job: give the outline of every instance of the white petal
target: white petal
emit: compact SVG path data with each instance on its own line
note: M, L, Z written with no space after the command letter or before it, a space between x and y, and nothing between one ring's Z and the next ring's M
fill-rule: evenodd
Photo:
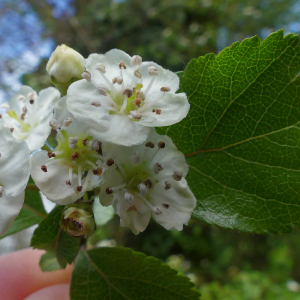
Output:
M77 185L78 181L78 176L75 174L73 174L72 181L72 185L67 185L66 183L69 179L69 167L58 162L59 163L52 164L47 167L47 172L41 171L41 166L46 165L52 160L49 159L46 151L39 151L41 152L34 153L31 158L31 175L37 186L49 200L58 204L63 205L71 203L83 196L86 191L84 187L80 193L76 195L74 189Z
M57 102L60 97L60 94L58 90L52 87L50 87L40 91L38 99L38 102L36 106L38 115L39 115L39 120L41 121L45 119L48 119L49 115L52 115L53 110L56 102Z
M121 226L125 226L131 228L134 234L138 235L137 234L144 231L149 223L151 215L151 211L143 202L136 198L132 204L128 204L124 199L124 191L115 194L113 206L116 214L120 215L120 222ZM136 209L131 209L133 205Z
M123 115L112 114L110 117L110 124L109 128L105 131L99 131L97 127L91 127L88 132L97 139L105 142L114 143L114 144L127 146L138 145L144 142L148 136L149 132L149 128L142 126L137 122L129 120L127 116Z
M150 113L150 116L143 116L139 122L141 125L151 127L169 126L181 121L182 119L186 117L189 111L190 107L187 97L185 93L175 94L169 93L165 93L164 97L159 101L155 103L151 104L151 102L155 101L155 97L149 99L145 101L145 106L147 102L147 107L144 112ZM161 109L161 114L157 114L151 111L154 109Z
M54 118L58 121L60 128L67 131L69 135L79 135L82 133L86 133L89 126L75 119L71 112L68 110L66 101L68 96L64 96L66 97L63 97L56 103L54 111ZM73 121L69 126L65 127L64 125L64 121L68 118L72 118Z
M29 167L30 152L28 147L24 141L14 139L9 129L8 129L0 125L0 151L1 155L0 160L0 185L3 185L6 195L10 196L15 197L21 193L25 188L27 184L29 177L30 172Z
M86 69L92 74L92 78L97 84L101 83L106 85L108 88L108 86L98 70L96 70L96 63L103 63L105 67L106 71L105 75L111 83L113 78L119 76L119 69L118 65L123 60L127 67L126 70L122 69L123 75L123 81L125 85L130 85L133 74L134 69L130 63L131 57L123 51L117 49L113 49L103 54L105 55L99 54L91 54L86 61Z
M22 207L24 201L25 193L26 192L22 192L14 197L6 195L5 190L4 191L2 198L1 196L0 203L0 236L1 236L5 235L16 217L19 213Z
M110 117L108 112L100 106L101 107L96 107L90 103L94 101L99 101L102 103L106 103L105 96L99 95L96 89L93 85L89 83L84 80L81 80L74 83L70 86L68 90L67 101L67 106L69 110L77 120L85 123L89 126L94 126L97 130L102 131L106 131L110 124Z
M31 93L35 93L35 92L31 87L27 86L22 86L18 93L14 94L11 98L9 102L10 110L14 110L17 114L18 115L19 115L23 112L21 110L24 105L28 105L28 102L20 101L19 98L18 100L19 96L23 96L27 99L27 95Z
M159 206L162 212L162 214L157 215L153 214L153 216L157 222L161 224L165 229L170 230L176 229L180 231L183 229L183 225L187 225L193 211L196 206L196 200L193 194L189 188L185 179L182 177L181 181L169 180L172 186L169 190L165 190L164 182L160 182L156 184L154 189L151 193L151 204L154 206Z
M157 64L153 62L143 62L140 67L140 70L142 74L143 82L143 87L142 91L145 91L151 80L152 80L153 76L150 76L148 71L148 67L152 65L156 67L157 68L159 73L155 78L152 86L148 94L149 97L155 98L163 93L160 91L161 87L169 87L170 89L170 93L175 93L179 88L179 78L177 74L171 71L162 68L162 67Z

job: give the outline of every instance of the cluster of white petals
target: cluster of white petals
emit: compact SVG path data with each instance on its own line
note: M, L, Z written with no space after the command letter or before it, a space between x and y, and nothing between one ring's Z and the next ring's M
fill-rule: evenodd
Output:
M185 93L175 93L179 88L179 77L174 73L165 69L153 62L142 62L141 56L131 56L120 50L114 49L104 54L91 54L86 61L86 71L81 75L84 79L74 83L69 87L67 97L68 108L76 118L89 126L89 134L102 141L128 146L141 144L147 139L151 127L169 126L182 120L187 115L190 106Z
M66 108L66 100L64 96L58 102L55 109L54 119L50 121L52 128L57 131L57 138L58 146L52 151L42 151L34 153L31 160L31 175L38 187L49 200L58 204L63 205L71 203L82 197L86 192L100 185L103 181L104 163L104 159L99 152L100 147L99 142L95 140L87 133L85 125L76 120L73 116Z
M54 105L60 97L60 93L54 88L50 87L41 91L39 95L31 88L27 86L23 86L18 93L13 96L8 103L3 105L7 110L6 114L0 115L0 124L10 129L16 139L24 140L28 145L31 152L36 151L44 145L51 131L51 127L49 125L49 120L52 118Z
M1 135L0 144L0 235L4 235L20 211L24 201L24 191L28 181L30 173L30 152L28 147L24 141L15 139L9 129L2 126L0 126L0 137Z
M189 188L184 177L187 175L188 167L185 161L184 155L178 150L169 137L158 135L153 128L148 138L143 144L131 147L119 146L111 144L104 144L102 149L103 153L106 157L111 157L112 164L108 169L105 183L101 186L100 199L101 204L105 206L112 204L116 212L120 217L121 226L125 226L130 227L135 234L144 231L148 224L152 213L155 220L168 230L176 229L182 230L183 224L187 224L196 205L196 200L193 194Z
M87 200L86 192L93 191L99 198L102 205L107 206L112 205L115 211L120 217L121 226L130 227L135 234L144 231L150 220L151 216L167 230L175 229L180 230L187 224L196 205L196 200L185 179L188 169L184 155L176 147L169 137L157 134L154 127L169 126L182 120L188 113L190 106L185 93L176 93L179 88L179 79L177 75L152 62L142 62L142 58L137 55L131 57L123 51L115 49L103 55L93 53L85 62L86 71L82 72L82 78L69 86L66 96L60 98L60 93L54 88L46 88L38 94L29 87L23 86L19 92L10 99L6 113L0 116L0 146L0 233L4 234L11 223L20 210L24 199L24 190L30 173L36 185L49 200L59 205L65 205L80 201ZM48 64L48 72L58 80L59 76L74 78L74 73L66 71L66 66L72 69L72 65L82 68L82 59L65 46L56 49ZM46 145L50 151L42 150L51 131L56 133L56 146Z

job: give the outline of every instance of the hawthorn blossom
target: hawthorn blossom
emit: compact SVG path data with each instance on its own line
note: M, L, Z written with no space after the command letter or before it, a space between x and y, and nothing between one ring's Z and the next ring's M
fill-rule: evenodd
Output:
M13 96L7 104L1 105L7 109L7 113L0 115L0 124L1 124L10 129L16 139L24 140L28 145L31 152L38 150L43 146L51 131L49 124L50 119L53 118L53 109L55 104L60 97L60 93L55 88L51 87L40 91L39 95L31 88L27 86L23 86L18 93Z
M101 153L101 143L95 140L87 133L85 125L74 119L72 115L66 108L66 100L64 96L58 102L55 109L55 115L56 119L52 119L50 122L51 127L57 131L57 147L52 151L41 151L33 154L31 160L31 175L41 192L52 202L63 205L74 202L85 194L85 192L91 190L103 182L103 170L104 159Z
M106 179L105 183L102 185L99 197L101 204L105 206L112 204L116 212L120 217L120 225L130 227L135 234L144 231L148 224L152 213L155 220L168 230L176 229L183 230L183 224L187 225L193 211L196 205L196 200L193 194L189 188L185 179L188 171L188 166L185 161L184 155L178 150L169 137L158 135L153 128L148 139L141 145L130 147L118 146L110 144L104 144L102 148L103 152L106 158L110 157L107 171L105 175Z
M120 50L114 49L104 54L91 54L86 61L86 70L82 75L83 79L72 84L69 88L67 94L67 102L68 108L77 119L89 125L89 134L102 141L128 146L141 144L147 139L151 127L169 126L182 120L187 115L190 106L185 93L175 93L179 88L179 77L174 73L165 69L153 62L142 62L142 58L136 55L132 57Z
M8 229L21 210L24 200L25 193L24 191L29 178L30 164L29 160L30 156L30 152L28 147L24 141L18 140L15 139L9 129L2 126L0 126L0 137L1 135L0 144L0 235L6 234Z

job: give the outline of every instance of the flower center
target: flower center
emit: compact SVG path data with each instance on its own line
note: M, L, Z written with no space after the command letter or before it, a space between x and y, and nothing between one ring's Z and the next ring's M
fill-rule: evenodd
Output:
M58 144L54 151L55 156L51 156L57 159L61 159L63 164L67 165L68 167L72 168L73 172L78 174L79 169L83 170L96 169L97 167L97 162L102 156L94 150L89 147L89 143L92 141L92 137L83 135L76 137L76 143L72 142L74 141L69 138L71 138L66 131L61 131L62 135L58 135ZM70 145L73 145L71 149Z
M16 120L20 125L20 130L23 132L29 132L31 127L29 124L25 124L27 123L25 120L25 113L22 114L20 118L19 118L14 110L8 110L7 113L10 117Z

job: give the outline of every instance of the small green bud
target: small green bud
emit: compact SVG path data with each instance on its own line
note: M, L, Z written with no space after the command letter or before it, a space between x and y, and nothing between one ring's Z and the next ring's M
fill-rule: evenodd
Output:
M47 64L46 69L51 79L51 81L62 94L65 95L68 88L70 84L78 80L82 79L81 75L85 70L85 66L84 57L79 53L73 49L63 44L57 47L50 57L50 58Z
M66 206L62 214L60 224L61 228L65 231L70 235L76 237L83 237L88 238L86 237L94 232L96 228L96 224L94 219L94 215L92 209L90 205L86 203L80 203L76 204L71 204Z

